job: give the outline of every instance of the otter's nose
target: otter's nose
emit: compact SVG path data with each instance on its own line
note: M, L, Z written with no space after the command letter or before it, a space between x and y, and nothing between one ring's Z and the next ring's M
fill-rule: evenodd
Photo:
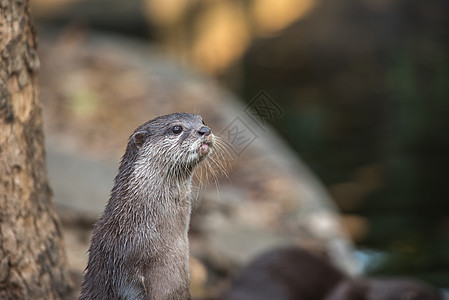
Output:
M197 131L198 135L201 136L209 136L211 134L211 130L208 127L204 126L202 127L201 128L201 129Z

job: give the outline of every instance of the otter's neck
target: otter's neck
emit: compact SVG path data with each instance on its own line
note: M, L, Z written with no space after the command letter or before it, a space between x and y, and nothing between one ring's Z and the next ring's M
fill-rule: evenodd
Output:
M111 210L120 213L120 218L127 219L129 223L134 223L135 228L143 227L143 229L158 230L157 234L168 241L171 234L173 238L187 234L191 210L191 192L192 172L182 174L175 177L169 173L162 173L161 168L150 165L149 164L140 166L137 162L132 170L128 172L120 172L124 177L115 179L115 183L110 200L107 206L107 210ZM166 232L162 231L167 228Z

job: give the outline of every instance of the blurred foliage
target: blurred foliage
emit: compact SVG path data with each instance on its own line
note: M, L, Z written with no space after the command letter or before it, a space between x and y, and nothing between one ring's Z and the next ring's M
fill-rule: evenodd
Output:
M285 116L271 122L292 145L329 187L344 213L360 215L368 220L368 234L358 242L361 246L386 251L386 257L369 273L378 274L417 276L440 286L447 286L449 279L449 191L447 184L449 161L449 4L444 1L382 1L391 4L381 9L355 1L346 0L337 4L325 0L308 15L276 37L258 40L245 55L240 64L229 72L225 80L248 101L262 88L286 110ZM376 176L360 176L369 167L376 170ZM232 80L232 72L242 78L239 85Z

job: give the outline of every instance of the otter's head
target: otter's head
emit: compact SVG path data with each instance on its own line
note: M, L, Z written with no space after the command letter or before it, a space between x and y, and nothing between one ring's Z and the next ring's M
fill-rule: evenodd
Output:
M147 122L136 129L130 139L128 150L131 148L136 155L135 167L141 166L146 168L151 167L150 172L159 173L157 175L182 177L186 175L190 176L197 165L211 153L214 143L214 136L210 129L198 115L186 113L175 113L173 114L161 116Z

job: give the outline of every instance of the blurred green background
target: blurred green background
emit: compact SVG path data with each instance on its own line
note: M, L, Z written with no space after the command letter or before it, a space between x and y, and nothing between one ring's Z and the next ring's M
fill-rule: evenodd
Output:
M343 223L362 252L378 259L367 265L366 272L372 274L407 275L418 277L442 287L449 287L449 191L448 187L449 153L449 0L443 0L281 0L277 1L261 0L107 0L34 0L32 12L39 28L77 28L87 31L99 31L132 37L153 43L175 60L214 78L248 102L262 89L286 111L282 118L272 119L272 124L325 183L343 214Z

